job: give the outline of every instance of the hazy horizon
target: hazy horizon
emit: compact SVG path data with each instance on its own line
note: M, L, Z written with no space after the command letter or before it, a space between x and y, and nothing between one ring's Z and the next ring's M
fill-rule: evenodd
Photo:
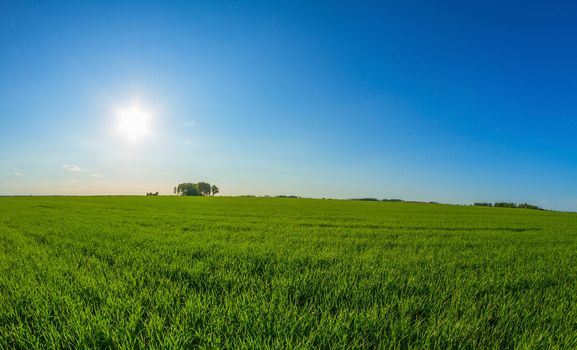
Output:
M115 2L41 3L5 0L0 8L0 195L71 195L169 193L180 182L208 181L219 186L222 195L296 195L319 198L390 198L460 204L500 201L535 204L548 209L577 211L577 99L577 48L572 41L577 29L577 4L561 2L504 3L490 0L479 4L430 1L340 4L317 2L234 3L156 2Z

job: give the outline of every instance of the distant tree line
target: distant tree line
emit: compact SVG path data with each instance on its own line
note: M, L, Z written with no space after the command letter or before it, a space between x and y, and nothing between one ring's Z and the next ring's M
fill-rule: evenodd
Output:
M538 206L526 203L522 203L517 205L517 208L531 209L536 210L544 210L544 209Z
M380 200L376 198L369 197L365 198L353 198L349 200L366 201L374 201L391 202L404 202L404 200L400 199L384 199Z
M174 194L181 196L213 196L219 193L219 189L216 185L212 185L206 182L200 182L196 183L182 183L177 185L173 190Z
M147 196L158 196L159 194L159 192L153 192L155 193L151 192L147 192L146 195Z
M497 202L493 203L485 202L477 202L473 204L475 205L474 206L497 207L504 208L521 208L526 209L541 210L545 210L540 207L535 205L534 205L526 203L520 203L520 204L509 202Z

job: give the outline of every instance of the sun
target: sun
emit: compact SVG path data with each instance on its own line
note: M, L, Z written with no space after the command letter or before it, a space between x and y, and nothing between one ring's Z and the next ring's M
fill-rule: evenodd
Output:
M129 108L119 110L117 114L117 131L123 135L128 141L134 142L140 140L145 137L150 133L150 126L151 118L150 114L143 110L138 105L134 105Z

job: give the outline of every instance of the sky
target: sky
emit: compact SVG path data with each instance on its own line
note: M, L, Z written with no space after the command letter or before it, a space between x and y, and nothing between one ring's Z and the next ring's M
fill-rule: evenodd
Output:
M5 1L0 2L0 195L89 194L143 194L150 191L170 194L177 183L205 181L218 185L223 195L293 195L338 198L372 197L468 204L479 201L528 202L552 209L577 211L577 2L565 1L264 1Z

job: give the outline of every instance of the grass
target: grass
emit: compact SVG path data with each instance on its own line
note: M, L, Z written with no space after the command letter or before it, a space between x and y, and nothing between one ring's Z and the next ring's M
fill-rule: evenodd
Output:
M428 204L265 198L95 197L30 197L22 198L0 198L0 349L79 348L343 348L427 348L450 349L577 348L577 214L515 209L453 206Z

